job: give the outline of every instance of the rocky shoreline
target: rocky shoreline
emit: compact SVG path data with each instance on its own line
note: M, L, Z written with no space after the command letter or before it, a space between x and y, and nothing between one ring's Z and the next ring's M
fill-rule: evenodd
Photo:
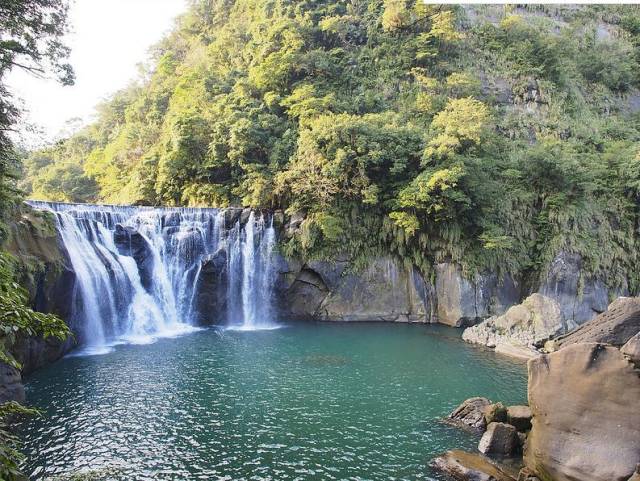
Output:
M640 477L640 412L637 407L640 396L640 333L636 333L620 347L599 342L567 342L552 353L542 355L528 361L528 406L506 407L483 398L469 398L448 416L447 423L484 433L477 449L482 454L450 451L434 459L430 466L461 481L637 481ZM615 314L626 313L625 319L636 319L640 313L637 299L615 301L610 315L596 318L601 326ZM593 325L587 331L605 335L606 329L597 330ZM513 469L514 463L522 466L516 475Z
M477 453L447 452L433 461L432 466L460 480L537 481L639 481L636 465L640 464L640 414L636 411L640 395L640 298L620 297L609 305L609 298L627 294L626 289L611 288L582 274L580 258L560 251L534 288L526 288L524 280L488 272L467 278L455 263L438 263L431 278L391 257L374 258L363 269L355 271L348 258L327 262L277 257L275 294L281 318L347 322L365 321L439 323L464 329L463 340L485 346L512 357L529 358L529 406L503 406L480 397L468 400L449 417L448 422L484 433ZM74 285L74 274L50 217L23 205L16 214L6 248L23 261L22 282L29 290L34 308L69 319L69 297ZM21 376L59 358L74 346L71 339L64 344L24 338L13 349L24 366L23 374L5 365L0 372L0 401L25 399ZM226 263L217 255L203 259L197 302L202 311L215 312L222 299L218 288ZM281 236L298 228L301 220L274 213ZM231 219L247 219L249 210L231 208L224 212ZM522 459L522 469L514 471L513 463L502 464L499 460ZM134 228L122 232L130 243L137 236ZM206 318L202 323L216 323L216 318ZM138 269L144 274L143 255Z

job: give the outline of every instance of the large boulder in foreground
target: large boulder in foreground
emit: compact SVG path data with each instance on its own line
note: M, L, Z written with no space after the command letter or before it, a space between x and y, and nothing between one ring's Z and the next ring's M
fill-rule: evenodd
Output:
M640 297L620 297L610 304L607 310L568 334L557 339L554 344L558 349L572 344L590 342L605 343L620 347L640 331Z
M627 481L633 475L640 460L640 412L638 405L640 398L640 372L616 347L593 343L572 345L551 354L529 361L529 380L528 384L529 404L533 414L532 427L525 449L525 464L543 480L564 481Z
M488 458L477 454L472 454L457 450L453 450L435 458L429 465L434 469L444 473L456 480L465 481L515 481L515 478L508 474Z
M466 329L463 334L463 339L468 342L484 345L494 348L500 344L532 347L555 335L564 332L567 328L560 306L554 299L535 293L530 296L521 303L512 307L503 315L490 318L480 324Z

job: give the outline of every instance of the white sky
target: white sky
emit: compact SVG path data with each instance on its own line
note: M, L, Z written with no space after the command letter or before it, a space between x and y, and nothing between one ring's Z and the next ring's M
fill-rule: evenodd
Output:
M37 79L15 68L8 77L9 88L22 102L27 111L23 120L43 130L40 134L28 133L23 126L22 137L24 141L33 146L59 137L69 119L80 117L85 124L91 120L95 107L100 101L121 88L137 77L137 65L148 59L148 49L173 27L173 19L187 9L186 0L75 0L71 7L70 16L71 33L66 41L72 50L70 60L76 74L75 86L64 87L52 80Z

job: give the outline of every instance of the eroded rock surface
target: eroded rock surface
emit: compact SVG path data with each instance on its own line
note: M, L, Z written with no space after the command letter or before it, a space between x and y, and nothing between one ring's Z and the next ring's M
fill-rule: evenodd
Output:
M484 456L476 454L472 454L457 450L453 450L435 458L431 463L431 467L452 477L457 480L464 481L515 481L515 478L511 476L489 459Z
M511 456L515 454L519 448L520 442L518 437L516 428L510 424L499 422L491 422L488 426L479 443L478 450L484 454L488 454L502 456Z
M510 344L518 346L532 347L555 335L566 331L567 327L563 317L560 305L555 300L535 292L520 304L512 307L502 316L492 317L477 325L466 329L463 334L463 339L468 342L494 347L503 344Z
M623 345L640 331L640 298L634 297L621 297L612 302L607 310L568 334L559 338L555 341L556 349L568 346L572 344L590 342L608 343L618 347Z
M485 409L491 405L491 401L483 397L474 397L466 400L452 412L449 415L446 421L450 424L483 432L486 428L485 413Z
M532 429L529 435L525 451L525 463L540 479L558 481L626 481L631 478L640 460L640 411L637 404L640 399L640 372L616 347L593 343L571 345L551 354L529 361L529 405L532 411Z
M556 301L561 308L562 316L571 328L581 324L591 319L598 314L605 311L609 302L610 289L599 279L583 275L581 255L565 252L560 252L551 263L544 274L537 292ZM624 289L615 294L624 296Z
M459 267L451 263L436 264L436 282L435 287L438 309L437 308L438 322L456 327L462 327L472 325L494 314L500 314L520 300L520 290L516 282L509 276L505 276L500 280L496 274L491 273L476 275L471 280L464 277Z
M280 307L285 317L301 319L313 319L331 321L381 321L404 322L435 322L435 302L433 288L415 268L407 267L390 258L379 258L374 260L363 270L356 272L350 270L350 263L346 260L339 260L332 262L310 262L301 266L297 272L284 264L279 267L278 294Z

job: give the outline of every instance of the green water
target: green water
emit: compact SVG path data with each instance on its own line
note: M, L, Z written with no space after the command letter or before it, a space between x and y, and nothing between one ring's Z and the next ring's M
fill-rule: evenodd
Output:
M22 428L28 459L24 469L35 479L73 479L71 473L90 473L93 480L335 480L440 479L426 467L432 456L454 447L474 449L478 439L438 421L467 397L481 395L508 403L522 403L526 397L525 366L463 343L458 330L436 326L380 324L296 324L278 330L251 332L208 330L143 346L122 345L104 356L68 357L28 379L28 402L44 410L44 417L30 421Z

